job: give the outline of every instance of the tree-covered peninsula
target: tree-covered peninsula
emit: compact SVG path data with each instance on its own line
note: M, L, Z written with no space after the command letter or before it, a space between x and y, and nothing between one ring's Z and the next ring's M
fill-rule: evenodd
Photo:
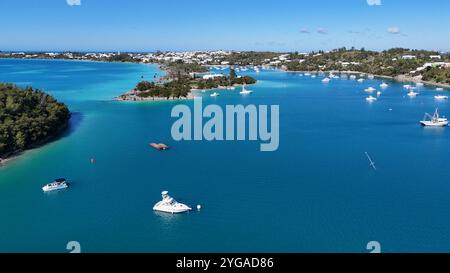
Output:
M0 83L0 160L25 150L31 148L41 145L53 139L67 127L70 116L70 112L66 105L57 101L52 97L43 92L29 88L20 88L10 84Z
M145 81L139 82L134 89L118 97L117 99L123 101L133 101L156 100L164 100L186 98L191 98L191 91L194 89L205 89L224 88L246 84L248 85L256 83L256 79L249 76L237 76L234 69L230 69L230 73L228 76L221 74L211 74L210 77L198 77L192 74L189 75L186 71L182 72L179 70L175 73L170 69L168 69L168 73L172 77L168 77L166 82L160 83Z

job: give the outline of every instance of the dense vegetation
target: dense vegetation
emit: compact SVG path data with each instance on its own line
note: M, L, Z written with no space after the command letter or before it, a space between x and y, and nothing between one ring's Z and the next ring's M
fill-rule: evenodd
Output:
M61 130L67 126L70 115L68 108L63 104L58 102L52 97L40 91L29 88L23 89L10 84L4 84L0 83L0 158L5 157L13 153L24 150L43 143L50 140L58 134Z
M423 76L423 80L428 81L433 81L439 83L441 83L450 84L450 68L443 69L434 67L434 68L429 67L424 73Z
M442 55L437 52L421 50L412 50L400 48L396 48L380 52L370 51L363 49L350 49L342 48L328 53L322 52L314 53L306 56L293 54L290 56L293 61L287 64L287 69L291 71L305 71L332 70L341 71L348 70L388 76L396 76L409 73L429 62L437 62L430 57L434 55L439 55L442 59L437 61L449 62L450 58L446 55ZM403 59L402 57L407 55L416 56L412 59Z
M208 72L208 68L204 66L194 63L184 63L184 62L180 60L175 62L171 62L163 64L163 68L168 72L168 78L176 79L180 79L184 77L189 77L191 72L192 73L203 73Z

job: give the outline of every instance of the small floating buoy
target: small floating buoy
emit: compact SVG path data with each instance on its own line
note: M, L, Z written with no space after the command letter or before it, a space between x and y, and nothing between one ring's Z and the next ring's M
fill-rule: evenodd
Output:
M201 205L197 205L197 210L201 210Z

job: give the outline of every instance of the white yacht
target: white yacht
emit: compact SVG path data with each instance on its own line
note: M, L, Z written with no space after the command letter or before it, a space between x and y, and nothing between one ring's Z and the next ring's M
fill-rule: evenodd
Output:
M331 81L330 78L326 77L328 78L325 78L321 81L324 83L329 83Z
M368 87L370 88L365 89L365 92L371 92L369 93L376 91L376 89L372 87Z
M424 84L420 82L416 83L417 88L418 87L420 87L424 86Z
M371 102L377 101L377 98L373 97L374 96L370 96L366 98L366 101Z
M219 93L215 92L209 96L214 97L216 97L220 95Z
M381 96L382 92L380 91L378 91L377 94L378 97Z
M53 191L65 189L69 187L69 185L66 180L67 179L61 178L59 179L57 179L52 183L46 185L41 189L45 192L48 192Z
M443 91L444 89L440 87L436 88L436 91Z
M351 80L355 80L356 78L356 76L355 75L351 75L350 78Z
M411 88L411 85L407 84L402 86L404 87L402 88L409 89Z
M253 93L253 91L249 90L248 91L245 87L245 85L242 86L242 92L241 90L240 94L245 95Z
M306 73L303 75L307 76L311 76L311 73Z
M153 208L154 211L158 211L163 212L175 214L176 213L183 213L192 210L190 207L184 204L178 202L168 195L168 191L164 191L160 194L162 195L162 200L155 204Z
M448 98L448 96L440 95L438 95L434 97L436 100L447 100Z
M311 78L316 78L317 76L316 75L312 75Z
M433 116L429 115L431 114L426 113L423 121L420 121L420 122L423 126L432 127L443 127L448 125L449 123L448 119L444 117L440 117L439 113L437 108Z
M364 81L365 80L361 78L357 80L359 83L363 83Z
M412 91L410 91L407 95L410 97L416 97L419 93Z
M390 86L389 85L383 82L384 83L380 84L381 89L382 88L386 88Z
M372 74L368 75L368 79L373 80L374 79L374 75L370 75Z

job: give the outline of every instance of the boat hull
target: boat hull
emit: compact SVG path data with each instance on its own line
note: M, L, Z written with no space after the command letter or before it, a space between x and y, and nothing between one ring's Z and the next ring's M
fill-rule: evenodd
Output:
M420 122L422 126L427 127L443 127L448 126L449 122L448 121L444 122L436 122L426 121L422 121Z
M68 187L67 183L66 185L62 185L57 187L53 187L45 186L41 189L45 192L50 192L54 191L63 190L68 188Z

